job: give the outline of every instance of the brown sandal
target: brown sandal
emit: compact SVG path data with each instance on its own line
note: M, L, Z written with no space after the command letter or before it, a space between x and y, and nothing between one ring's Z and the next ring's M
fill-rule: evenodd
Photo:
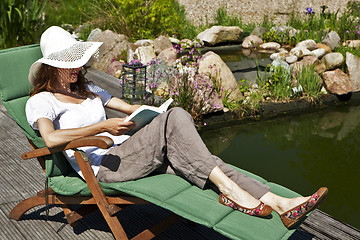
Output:
M282 221L285 226L285 227L290 228L300 220L304 218L308 213L317 208L323 199L327 196L328 190L326 187L322 187L315 193L305 202L295 207L280 215Z
M272 208L269 206L261 202L260 203L257 207L249 209L250 208L243 207L239 205L224 195L220 193L219 198L219 203L224 204L222 205L228 206L234 209L239 211L253 216L257 216L262 217L270 215L272 211Z

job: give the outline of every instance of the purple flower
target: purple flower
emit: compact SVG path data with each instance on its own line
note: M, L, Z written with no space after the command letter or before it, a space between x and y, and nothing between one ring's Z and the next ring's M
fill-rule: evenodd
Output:
M346 30L347 35L349 33L351 32L348 30Z
M308 8L307 7L306 12L307 10L306 15L309 14L313 14L316 12L313 12L312 8Z
M206 122L202 124L205 126L208 124Z

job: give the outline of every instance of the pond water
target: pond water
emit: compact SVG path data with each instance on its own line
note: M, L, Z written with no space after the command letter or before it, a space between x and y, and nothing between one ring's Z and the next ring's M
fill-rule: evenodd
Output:
M358 201L359 197L360 169L360 106L344 105L329 108L324 111L270 120L266 120L210 130L203 129L200 133L211 152L220 157L226 162L254 173L266 179L291 189L303 195L309 195L322 186L327 186L330 194L320 207L321 210L341 221L360 229L360 205Z
M233 73L237 81L244 79L248 80L248 82L252 84L255 83L259 71L263 74L266 68L272 61L269 59L270 53L263 53L242 48L241 45L223 45L225 46L207 47L200 52L204 53L208 51L212 51L218 54L221 58L227 65Z

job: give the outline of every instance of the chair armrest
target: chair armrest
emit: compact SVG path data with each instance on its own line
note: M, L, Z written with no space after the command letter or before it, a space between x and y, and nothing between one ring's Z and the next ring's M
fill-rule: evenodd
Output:
M44 147L39 149L35 149L31 151L25 153L21 156L24 160L48 155L54 153L59 152L70 149L81 147L91 147L91 146L100 148L105 149L112 147L114 143L112 139L108 137L104 136L89 136L91 137L86 137L74 140L68 143L61 146L50 148Z

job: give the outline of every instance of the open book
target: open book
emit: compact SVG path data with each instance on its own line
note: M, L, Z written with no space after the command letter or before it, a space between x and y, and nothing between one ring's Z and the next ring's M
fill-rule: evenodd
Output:
M133 135L133 134L144 126L151 122L153 118L154 118L160 114L166 112L169 106L173 101L173 100L174 99L170 98L159 107L155 107L146 105L143 105L135 111L124 120L125 122L132 121L137 125L134 128L125 134L129 135Z

